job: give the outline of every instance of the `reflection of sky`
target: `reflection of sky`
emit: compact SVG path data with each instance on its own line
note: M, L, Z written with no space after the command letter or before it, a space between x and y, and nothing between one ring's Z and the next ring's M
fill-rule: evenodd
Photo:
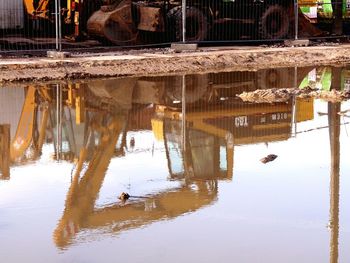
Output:
M106 229L86 230L78 235L72 245L64 251L59 251L54 245L52 238L53 231L64 210L64 203L71 180L72 163L50 161L49 155L53 152L52 145L44 147L43 157L34 164L16 167L11 170L11 180L0 182L0 257L3 262L200 262L329 262L329 243L330 233L327 227L329 219L330 150L328 128L299 134L294 138L280 142L235 147L233 181L219 183L218 200L213 205L168 221L157 222L137 229L133 229L116 234L106 233ZM154 140L152 132L143 131L128 133L128 142L131 136L135 137L136 144L134 149L129 148L124 157L113 159L110 164L96 207L117 202L117 197L123 190L139 196L175 188L180 183L168 181L168 167L163 144ZM340 238L340 262L348 262L350 255L348 248L350 244L350 189L349 166L347 160L349 153L349 138L343 125L341 131ZM315 120L297 124L298 132L328 125L328 116L318 116L316 112L327 112L327 103L315 101ZM267 164L260 163L259 159L271 153L279 155L276 160ZM350 108L347 102L342 109Z

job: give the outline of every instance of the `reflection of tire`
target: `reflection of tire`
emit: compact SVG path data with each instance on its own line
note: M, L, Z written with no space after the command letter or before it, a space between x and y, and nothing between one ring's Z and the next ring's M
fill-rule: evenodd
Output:
M185 79L186 89L186 93L185 95L186 99L186 103L193 103L199 100L205 96L208 89L208 76L205 74L198 74L194 75L186 75ZM165 84L166 95L169 100L173 103L178 101L178 103L182 101L182 76L171 76L166 79Z
M186 41L193 42L197 42L205 40L207 36L208 26L207 19L205 15L198 9L194 7L188 7L186 10ZM168 27L167 29L170 33L170 39L173 41L178 41L182 40L182 8L179 6L170 10L167 15L167 23Z
M281 39L285 37L289 31L289 16L287 12L286 8L280 5L272 5L267 7L267 8L263 13L260 19L259 23L260 35L262 39Z
M283 70L271 69L266 69L268 70L263 70L258 72L258 74L259 88L263 89L280 88L281 88L281 85L284 75L282 71Z

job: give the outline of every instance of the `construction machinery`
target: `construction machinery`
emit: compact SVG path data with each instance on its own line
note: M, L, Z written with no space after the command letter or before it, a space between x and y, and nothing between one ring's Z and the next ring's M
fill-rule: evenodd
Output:
M153 0L149 1L123 0L98 1L86 0L60 0L59 4L61 17L62 32L66 36L70 35L76 38L80 36L89 36L118 45L130 45L155 40L152 36L157 36L158 41L180 41L182 37L182 2L177 0ZM187 2L186 13L186 41L198 41L227 38L239 38L282 39L288 35L290 27L290 12L293 2L292 0L285 1L279 0L245 1L241 0L235 1L227 0L215 1L211 0L205 1L192 0ZM48 30L49 24L53 25L56 19L55 15L57 7L54 0L23 0L25 12L25 27L31 32ZM47 27L41 27L42 22ZM234 29L240 27L240 32Z
M91 38L121 46L161 42L182 41L182 13L186 12L186 42L192 42L243 39L270 40L284 39L294 34L295 11L293 0L264 0L256 1L232 0L208 1L191 0L186 2L186 10L182 10L182 1L178 0L96 0L23 0L23 2L12 2L4 16L0 29L24 29L26 34L36 36L53 36L58 29L66 39L77 40ZM324 34L325 27L321 26L325 23L332 24L337 13L335 8L339 2L328 0L320 2L299 0L299 36L318 36ZM344 22L348 21L350 10L348 0L342 0L342 18ZM56 15L59 11L60 20ZM23 17L22 22L19 17ZM320 29L316 28L320 25Z

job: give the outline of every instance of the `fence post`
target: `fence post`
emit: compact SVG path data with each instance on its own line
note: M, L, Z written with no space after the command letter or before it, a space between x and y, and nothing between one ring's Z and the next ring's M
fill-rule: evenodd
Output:
M61 4L60 0L55 0L55 26L56 44L56 51L60 51L62 50L61 35L62 37L61 20Z
M185 43L186 41L186 0L182 0L182 42Z
M0 125L0 171L2 174L1 178L5 179L9 178L10 174L10 125L8 124L3 124L5 125Z
M298 15L299 13L298 0L294 0L294 8L295 24L295 40L298 40Z

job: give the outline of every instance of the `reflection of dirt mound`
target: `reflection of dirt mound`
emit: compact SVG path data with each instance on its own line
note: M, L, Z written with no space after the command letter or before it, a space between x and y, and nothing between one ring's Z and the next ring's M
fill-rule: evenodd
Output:
M244 92L238 95L236 95L246 102L262 103L285 102L289 100L293 97L302 98L315 98L325 100L325 101L336 102L342 101L350 99L350 91L339 91L335 90L327 91L321 91L314 89L310 88L300 89L286 88L288 89L270 89L258 90L251 92Z

